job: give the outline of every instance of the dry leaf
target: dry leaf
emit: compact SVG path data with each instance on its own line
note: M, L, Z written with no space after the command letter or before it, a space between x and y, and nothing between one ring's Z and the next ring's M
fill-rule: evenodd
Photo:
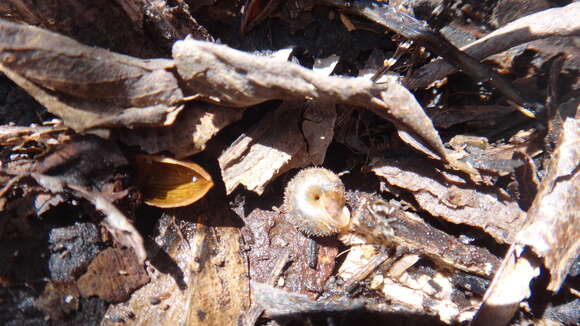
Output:
M535 253L544 259L544 263L550 274L549 290L555 292L559 290L573 264L580 253L580 230L578 226L580 222L578 211L580 194L579 189L580 183L578 169L580 159L578 142L580 126L575 118L567 118L564 123L558 145L551 161L548 173L543 180L537 195L528 212L529 220L517 235L493 281L485 295L483 304L473 322L474 326L487 325L492 321L496 325L506 325L513 316L522 301L531 295L530 286L533 279L539 275L541 262L524 247L530 246Z
M476 41L462 48L467 54L478 59L482 59L495 53L499 53L517 45L525 43L533 40L555 36L569 36L578 35L580 28L580 22L577 18L580 14L580 3L575 2L564 7L552 8L520 18ZM453 73L457 70L454 66L444 60L440 59L426 65L414 72L413 76L409 78L405 84L412 89L422 88L426 87L433 82Z
M334 103L345 103L367 108L379 116L389 120L395 124L402 139L415 148L432 157L448 159L446 152L440 139L430 120L412 94L398 82L397 77L386 77L384 83L377 84L368 79L324 76L293 63L281 61L277 59L260 57L217 44L188 39L174 43L173 54L178 73L184 81L184 91L204 99L228 106L241 107L249 106L273 99L296 100L310 100Z
M87 272L80 277L77 282L80 294L85 297L97 296L110 302L115 302L126 301L135 290L148 283L150 279L145 270L142 264L137 262L134 252L130 250L123 249L108 248L96 256L88 267Z
M242 116L245 110L238 108L230 108L218 106L210 103L193 102L187 104L174 123L170 126L156 127L146 127L130 129L123 129L119 130L120 136L120 140L127 145L136 145L148 153L153 154L168 151L174 154L176 159L180 159L195 154L204 150L208 141L222 129L232 123L239 120Z
M580 124L576 118L566 118L561 133L561 138L551 161L548 173L542 181L539 191L528 212L529 220L527 224L517 237L517 242L531 247L539 256L544 258L545 265L551 273L551 278L548 289L554 292L558 291L570 268L580 253L580 176L578 169L580 162Z
M119 125L160 124L167 122L167 116L178 108L175 104L182 99L182 93L173 74L169 70L173 65L171 60L162 59L144 60L118 54L102 49L86 46L66 37L35 27L12 23L4 20L0 20L0 69L10 78L47 108L51 112L61 117L67 125L77 130L108 124ZM142 111L140 115L124 111L132 108L149 108L149 111ZM115 115L130 115L130 121L125 121Z

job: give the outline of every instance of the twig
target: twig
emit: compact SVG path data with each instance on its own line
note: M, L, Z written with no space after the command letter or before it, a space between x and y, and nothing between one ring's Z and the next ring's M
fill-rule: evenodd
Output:
M143 240L140 234L120 210L115 207L110 201L100 194L95 192L90 191L80 186L66 183L66 187L76 192L76 194L92 203L96 209L102 212L106 216L102 223L113 235L118 241L125 245L134 249L140 264L144 262L147 257ZM32 175L36 178L35 174Z
M488 82L508 99L517 104L517 108L528 117L533 117L535 112L543 111L543 106L539 103L534 103L527 99L509 82L501 76L481 63L476 59L458 49L452 44L440 33L429 28L425 23L399 11L395 7L366 0L349 1L348 4L341 0L322 0L325 2L337 6L355 14L360 15L422 45L457 66L474 79L483 82Z
M102 223L109 231L117 241L126 246L133 248L140 264L144 262L147 257L143 240L140 234L130 222L126 216L119 210L105 197L99 193L88 190L81 186L68 183L59 178L38 173L22 173L5 168L0 171L14 176L1 191L2 195L12 185L24 177L30 176L35 179L37 183L47 190L53 193L59 193L65 191L67 188L73 191L76 195L85 199L92 203L96 209L102 212L105 216Z
M580 2L576 2L564 7L549 9L523 17L505 26L466 46L461 48L464 52L471 56L480 60L494 54L499 53L515 46L534 40L555 36L572 36L580 34ZM457 71L457 68L442 59L438 59L426 65L415 71L413 75L405 81L405 85L411 89L424 88L433 82L441 79Z
M285 250L278 258L275 265L271 271L270 276L268 283L269 285L273 286L275 285L283 270L290 260L290 250ZM244 316L243 321L243 326L253 326L256 322L265 309L258 303L255 300Z
M4 196L7 191L24 176L22 175L16 175L10 179L0 191L0 198Z
M361 268L345 282L343 288L346 293L350 293L354 289L357 284L366 278L375 270L384 263L388 261L387 265L391 265L400 256L391 257L388 251L386 251L375 256L365 265Z

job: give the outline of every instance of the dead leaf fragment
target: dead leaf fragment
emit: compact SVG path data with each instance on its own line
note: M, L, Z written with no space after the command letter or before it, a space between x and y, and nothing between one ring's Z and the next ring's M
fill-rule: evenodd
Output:
M580 220L578 212L580 193L579 188L580 180L578 170L580 159L579 134L580 126L577 119L569 117L564 122L557 148L553 155L548 172L541 183L539 191L528 212L529 219L517 235L493 281L484 297L484 301L473 322L473 326L487 325L492 322L496 325L506 325L513 316L522 301L530 296L530 282L539 275L541 261L524 246L528 246L539 256L544 259L544 263L550 274L550 280L547 289L556 293L560 288L574 262L580 253L580 231L578 227Z
M539 256L544 258L544 262L551 274L551 278L548 289L554 292L558 291L570 268L580 253L580 174L578 170L580 163L580 124L576 118L566 118L561 133L561 137L557 148L552 157L548 173L542 182L538 193L528 212L529 220L527 224L517 236L516 242L530 246Z
M235 325L240 318L240 314L249 307L249 290L248 265L245 257L241 252L242 239L239 228L228 226L206 226L197 222L196 231L191 250L194 259L186 270L188 274L188 288L186 296L186 325L197 325L201 324L214 325ZM214 223L231 223L232 214L227 207L221 206L209 211L207 221Z
M177 160L171 158L159 156L140 155L135 158L138 174L138 179L142 189L145 203L155 207L169 208L180 207L189 205L201 199L213 186L212 177L202 167L192 162Z
M184 91L191 95L197 95L206 100L233 107L246 107L273 99L294 100L311 100L334 103L345 103L367 108L381 117L392 121L400 131L401 138L415 148L433 157L447 159L447 155L437 132L418 102L410 92L400 84L397 77L386 78L384 83L377 84L366 78L353 78L325 76L290 62L284 62L277 59L260 57L217 44L186 39L175 43L173 50L173 56L178 73L184 81Z
M18 73L28 80L47 89L56 91L76 97L124 106L144 107L160 103L171 103L181 99L181 93L172 74L166 70L172 67L171 61L166 59L144 60L114 53L106 50L83 45L69 38L32 26L16 24L1 19L0 24L0 62L6 67Z
M484 296L482 304L476 315L470 325L475 326L495 325L500 326L506 325L513 316L519 306L521 301L529 297L531 293L530 286L530 282L540 274L540 262L528 253L524 252L521 245L513 244L508 252Z
M42 311L53 320L61 320L67 315L79 309L79 300L80 294L75 282L69 282L51 281L46 286L42 294L34 302L34 306Z
M170 126L156 127L137 127L133 129L125 129L119 130L121 141L128 145L136 145L149 154L153 154L168 151L174 154L176 159L180 159L195 154L204 150L208 141L222 129L232 123L240 119L245 111L244 109L223 107L210 103L191 102L186 105L184 109L180 112L178 118Z
M85 297L93 296L97 296L110 302L118 302L127 300L132 292L149 282L149 277L142 266L137 260L132 250L128 249L120 249L108 248L96 256L89 266L86 273L78 279L77 284L81 295Z
M154 123L160 124L177 108L174 104L182 99L182 93L173 74L169 70L172 66L172 60L161 59L143 60L110 52L106 50L83 45L71 39L36 27L12 23L4 20L0 20L0 69L17 84L24 89L51 112L61 117L67 125L77 130L108 124L127 125ZM124 111L132 108L150 108L149 112L144 112L141 117ZM113 118L118 114L130 115L130 121L124 121L121 117Z

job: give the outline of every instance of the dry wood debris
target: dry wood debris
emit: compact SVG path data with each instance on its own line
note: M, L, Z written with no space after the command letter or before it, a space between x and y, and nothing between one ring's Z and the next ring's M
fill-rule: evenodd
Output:
M569 1L498 0L485 2L490 8L462 1L409 0L399 1L272 0L142 1L106 0L76 4L9 0L0 4L0 262L0 324L52 324L146 325L385 324L449 324L498 325L546 322L578 324L578 259L580 252L578 154L578 40L580 4ZM298 168L320 165L340 175L350 219L337 237L311 237L295 229L283 203L284 187ZM198 202L182 208L146 207L148 186L142 178L167 178L153 181L159 198L172 192L164 187L180 187L183 176L194 184L201 175L208 180L203 192L190 195ZM137 174L138 161L145 154L161 155L201 169L201 174L164 173L160 165ZM272 55L281 48L284 56Z

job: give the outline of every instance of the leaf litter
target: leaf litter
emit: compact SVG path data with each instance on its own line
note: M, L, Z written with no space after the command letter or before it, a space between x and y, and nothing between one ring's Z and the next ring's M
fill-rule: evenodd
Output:
M10 244L39 237L65 222L55 219L63 209L78 212L67 223L100 223L104 228L90 233L99 246L70 266L63 262L79 254L64 241L52 256L51 269L64 271L67 279L36 283L42 294L34 297L36 315L56 320L75 320L92 304L100 315L99 324L262 324L273 318L278 322L364 319L452 324L465 322L507 324L514 314L518 320L562 318L529 314L522 302L527 299L533 311L541 297L570 302L577 290L564 280L578 257L577 200L577 106L570 88L558 83L573 74L575 55L570 51L557 60L547 55L539 61L552 69L546 99L517 90L528 80L513 83L477 61L531 40L577 35L579 26L572 18L576 4L530 13L459 49L413 15L420 12L418 5L404 13L393 5L354 1L349 6L333 1L320 1L318 6L271 2L264 7L257 1L250 1L253 11L242 23L246 39L257 41L269 16L278 15L297 32L297 18L322 26L333 24L336 35L365 34L391 29L417 43L398 53L396 63L370 65L378 72L389 69L407 74L402 78L391 72L374 82L367 77L352 77L363 64L342 49L324 56L294 47L287 61L206 41L225 36L218 28L214 37L187 12L202 16L212 11L240 15L237 7L179 6L184 21L198 29L197 38L182 39L174 16L166 12L154 23L173 28L171 58L142 59L79 43L70 38L44 29L0 20L0 70L59 119L41 126L0 125L2 172L0 242ZM282 190L293 170L313 165L328 167L343 174L351 217L350 226L337 239L307 237L292 226L281 202ZM144 152L184 159L196 153L195 162L208 170L217 187L189 208L143 209L143 186L134 180L134 158ZM487 79L495 90L493 101L475 96L459 104L448 100L454 89L469 88L457 81L456 68L478 81ZM27 293L13 270L5 266L0 271L3 288ZM338 75L319 72L300 61L311 56L316 65L326 57ZM510 72L525 52L507 52L502 69ZM529 21L552 21L555 14L562 19L540 32ZM548 275L549 283L529 288L531 279ZM527 77L543 83L537 62ZM4 312L0 320L12 321L16 315ZM72 238L78 237L84 228L71 228ZM512 301L500 300L510 288ZM145 7L128 10L132 18ZM553 54L570 48L554 46ZM429 20L447 11L433 11ZM455 14L468 15L465 6ZM63 300L69 304L54 309ZM423 92L429 83L431 94ZM557 206L561 214L550 211Z

